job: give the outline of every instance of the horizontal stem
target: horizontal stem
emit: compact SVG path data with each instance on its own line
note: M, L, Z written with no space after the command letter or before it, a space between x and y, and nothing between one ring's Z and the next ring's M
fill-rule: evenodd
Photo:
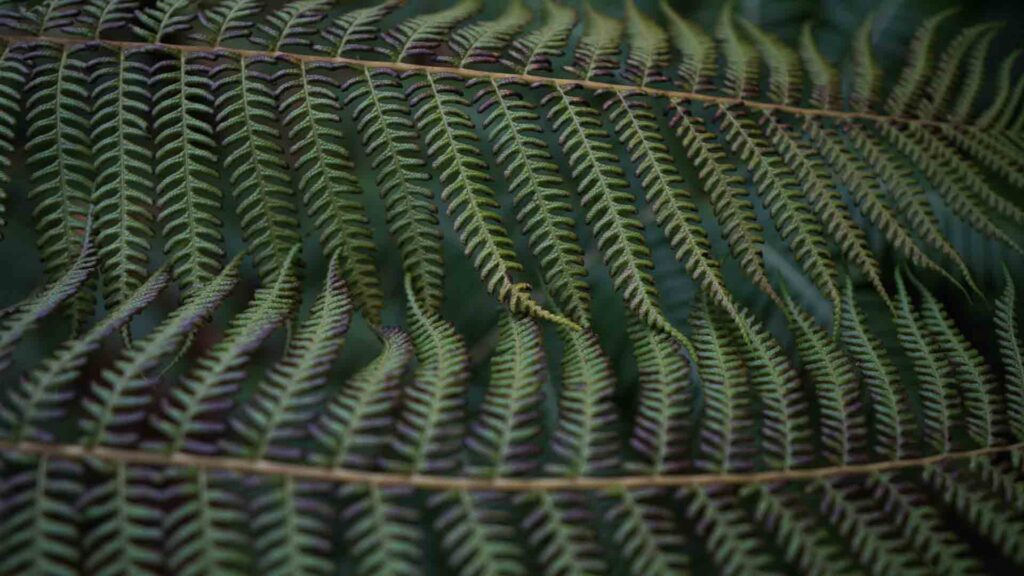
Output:
M753 101L735 97L710 95L685 91L642 86L617 84L600 81L521 74L389 61L365 60L338 56L310 55L235 48L109 40L96 40L70 37L9 34L0 34L0 41L11 43L27 43L42 42L67 45L99 45L122 49L163 49L183 52L233 54L242 57L278 58L296 62L342 64L359 68L388 69L398 72L412 72L455 75L470 79L481 78L503 81L515 81L531 84L574 86L596 91L611 91L646 94L676 100L696 101L725 106L738 105L750 108L783 112L807 116L814 116L940 126L960 126L956 123L894 116L864 112L810 108L767 102Z
M380 472L341 468L333 468L264 460L179 453L171 454L138 450L22 441L16 442L0 440L0 451L19 454L81 460L91 459L134 465L188 468L232 472L249 475L283 476L306 480L336 483L418 488L425 490L460 490L514 492L537 491L590 491L649 488L672 488L717 485L770 484L893 471L1024 449L1024 443L947 453L918 458L849 465L759 472L661 475L635 475L611 477L467 477Z

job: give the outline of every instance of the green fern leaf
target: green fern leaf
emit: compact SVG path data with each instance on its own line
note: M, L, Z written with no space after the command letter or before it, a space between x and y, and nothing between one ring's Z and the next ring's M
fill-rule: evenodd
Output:
M160 561L160 533L157 494L154 487L159 479L151 470L118 463L110 468L97 470L103 480L82 494L79 504L85 521L92 523L95 527L83 536L83 544L86 551L84 566L87 571L98 576L112 576L118 574L131 574L146 576L157 574Z
M576 22L576 13L572 8L566 7L552 0L543 0L544 24L533 31L514 39L506 58L501 61L517 71L523 73L530 73L541 70L552 71L551 59L559 56L563 53L570 33Z
M680 16L669 4L666 0L662 0L659 7L666 20L671 41L680 57L677 69L682 88L687 91L704 92L711 89L716 68L716 52L714 42L698 25Z
M619 68L617 57L623 32L622 23L595 10L589 3L585 3L583 10L583 33L573 53L573 63L566 68L584 81L610 75Z
M230 575L240 575L248 573L250 569L246 549L248 542L245 532L246 516L241 500L231 489L232 478L219 476L201 469L193 471L176 471L163 480L168 487L164 497L174 505L172 509L162 520L162 530L166 535L167 565L181 576L198 576L211 573Z
M403 21L394 28L386 32L383 37L390 47L388 54L394 62L401 62L410 57L432 53L433 49L442 43L452 29L462 21L468 18L481 9L481 0L459 0L457 3L446 9L436 12L413 17Z
M496 62L498 55L514 36L528 24L532 16L530 12L521 0L512 0L499 17L493 20L465 26L456 30L448 43L455 55L439 57L438 61L452 65L456 68L465 68L471 64Z
M953 9L948 9L926 19L916 32L907 51L906 62L896 83L887 97L884 107L887 112L895 116L901 116L909 112L911 107L915 105L925 88L924 83L925 79L932 70L931 61L931 52L935 34L938 27L957 11Z
M645 87L649 83L663 82L667 79L662 71L667 65L669 57L670 47L668 34L653 20L640 11L633 0L625 0L625 21L629 50L624 76L629 81L641 87Z
M591 526L586 523L585 503L580 494L564 493L553 493L545 491L525 494L523 500L530 505L530 512L523 522L528 530L530 543L537 549L539 558L543 560L544 574L551 576L578 576L606 573L607 567L599 552L596 535Z
M471 493L464 491L438 493L432 500L432 505L440 510L440 515L435 524L438 533L443 534L442 544L448 551L456 574L467 576L504 575L514 576L527 574L527 570L522 561L519 548L513 541L514 527L509 524L502 496Z
M1016 438L1024 438L1024 352L1020 340L1018 323L1018 310L1016 306L1017 297L1013 280L1008 271L1004 269L1005 287L1003 294L997 299L995 307L995 319L999 346L1005 374L1007 411L1009 415L1011 431Z

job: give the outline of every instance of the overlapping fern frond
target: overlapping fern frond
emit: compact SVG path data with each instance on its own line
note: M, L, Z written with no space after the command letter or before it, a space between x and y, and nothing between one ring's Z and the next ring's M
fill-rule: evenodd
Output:
M353 7L325 1L37 0L0 5L0 228L32 242L0 244L5 257L34 243L41 266L31 292L13 274L0 317L0 573L5 574L766 574L1009 574L1024 568L1024 374L1018 283L1024 266L1024 85L1016 52L989 66L1001 25L973 22L957 32L949 12L932 16L916 32L892 87L871 45L878 23L868 17L851 40L850 65L830 60L811 23L791 43L725 5L706 28L663 1L655 14L630 0L613 16L584 3L460 0L430 13L414 1Z

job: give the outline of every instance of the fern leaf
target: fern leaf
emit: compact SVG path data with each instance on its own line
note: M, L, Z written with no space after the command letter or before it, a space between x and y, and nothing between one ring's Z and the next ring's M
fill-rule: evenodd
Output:
M392 446L397 458L387 463L390 468L426 472L452 469L456 465L455 454L464 434L462 419L465 388L468 377L468 358L465 344L452 325L420 304L413 290L410 278L406 277L405 285L411 336L419 365L412 384L405 391L407 396L398 420Z
M396 328L384 328L380 335L384 347L377 358L348 381L338 395L334 397L313 426L313 434L320 446L314 459L333 467L349 465L354 463L366 465L384 445L392 424L391 413L397 393L398 380L414 355L412 341L406 333Z
M619 492L615 503L607 514L607 519L618 524L612 538L626 554L631 572L637 574L667 575L685 573L688 563L686 557L679 553L684 543L669 511L653 503L644 501L647 494L624 490ZM658 492L654 492L649 496L657 496Z
M175 453L183 449L198 452L211 452L213 447L208 438L219 434L226 426L220 419L233 403L231 397L246 374L245 366L251 356L272 332L286 322L295 303L299 285L295 273L297 248L291 252L273 283L258 289L245 309L231 320L221 341L210 347L196 363L194 369L168 390L158 413L151 419L152 425L162 434L161 447L169 453Z
M241 438L239 449L252 458L260 459L270 454L280 458L290 451L279 452L279 441L301 437L305 425L313 418L316 405L320 402L328 371L340 353L351 319L352 305L336 260L332 260L321 292L313 303L309 316L298 328L289 340L288 347L283 356L270 371L267 377L256 389L255 395L230 422Z
M169 568L181 576L199 576L212 573L238 576L251 572L246 551L249 543L245 533L247 520L240 497L232 488L231 484L236 478L213 474L203 469L176 471L165 479L167 486L162 497L172 505L171 511L162 518L162 530L165 537L166 561Z
M375 485L352 487L347 490L356 500L343 511L343 518L347 520L346 539L349 543L352 555L356 558L357 574L379 574L383 576L414 576L422 572L421 542L423 535L417 524L419 514L399 501L403 494L393 490L387 491Z
M668 63L670 48L668 34L653 20L640 11L633 0L625 0L625 23L629 49L626 66L623 75L629 81L643 88L649 83L663 82L667 79L662 71Z
M924 326L937 348L937 352L949 362L953 380L957 385L965 408L968 432L980 446L992 446L1002 434L999 424L1003 405L995 390L995 382L979 352L973 347L951 319L945 309L915 277L910 276L922 297L921 314Z
M910 108L915 105L925 87L924 83L925 79L932 70L931 61L931 50L937 28L947 19L955 13L956 9L948 9L926 19L917 30L907 50L906 63L888 96L884 106L885 111L895 116L901 116L909 112Z
M967 58L965 76L961 81L960 89L950 111L946 116L950 121L959 123L965 121L971 113L980 90L985 72L985 65L988 49L998 30L998 25L986 33L972 48Z
M853 78L848 100L852 110L859 112L868 112L874 109L880 98L880 88L882 72L875 61L872 48L873 42L873 29L875 14L871 13L864 20L856 31L851 49L852 69Z
M40 421L53 421L64 414L68 401L75 392L70 386L80 375L89 354L99 347L105 338L116 331L153 302L170 280L168 273L162 269L154 274L127 299L94 325L83 335L64 344L36 370L21 379L19 385L8 389L5 404L0 410L0 421L8 436L16 440L32 437L47 437L46 427Z
M399 2L392 0L388 0L377 5L367 8L349 11L339 15L323 30L323 37L331 43L327 46L315 46L320 50L337 57L353 52L372 50L368 42L378 37L378 23L399 6Z
M494 190L485 183L488 179L487 166L474 146L476 139L471 118L464 110L469 105L460 93L464 87L460 81L439 74L427 73L406 92L411 107L415 108L414 121L424 135L433 164L441 170L442 198L448 205L448 212L462 241L466 255L471 258L486 288L514 313L525 313L537 318L563 323L569 321L543 309L530 295L528 286L514 281L514 275L523 269L515 254L510 236L502 223Z
M698 170L720 226L733 254L742 269L759 288L775 300L779 300L768 280L762 253L763 240L762 236L763 230L758 222L746 191L744 179L737 174L734 166L728 163L725 151L715 138L714 134L703 126L699 118L683 106L682 101L672 101L672 122L690 159Z
M721 127L734 152L747 163L765 204L781 236L787 240L794 255L824 295L834 304L835 310L839 310L839 293L836 284L836 271L820 227L805 202L801 202L802 196L799 190L796 175L779 154L770 149L767 137L760 134L754 121L739 111L720 105L718 112ZM770 117L766 116L766 122L770 122Z
M551 60L559 56L563 53L571 31L576 21L576 13L572 8L564 6L552 0L543 0L544 22L538 29L514 39L504 62L519 73L530 73L538 71L551 71L552 66Z
M60 576L73 576L77 571L72 567L80 564L79 531L78 527L81 515L75 504L82 492L81 476L83 471L81 464L39 456L27 466L16 465L12 462L4 462L4 481L0 486L2 519L0 523L0 571L9 574L32 574Z
M254 24L252 17L258 14L261 10L261 6L258 0L223 0L217 4L199 12L198 16L200 21L206 29L201 33L194 35L216 50L230 40L248 37Z
M596 10L587 2L583 9L583 22L582 33L573 55L573 63L566 68L584 81L611 75L619 69L618 54L623 31L623 23Z
M251 503L252 512L251 527L256 535L254 544L257 552L257 572L268 576L315 575L325 575L333 573L335 568L331 559L330 532L327 525L327 513L329 508L323 504L324 495L314 486L305 486L289 476L269 483Z
M362 193L355 177L342 132L338 128L338 105L329 74L332 68L314 66L302 61L274 75L279 109L290 140L289 155L293 160L305 204L319 230L323 253L338 258L345 281L352 291L352 297L367 319L374 324L379 324L383 300L375 260L376 252L373 236L361 197Z
M554 472L565 475L584 475L615 467L618 463L619 447L615 424L617 416L610 398L616 384L608 360L592 332L561 329L560 334L566 347L562 358L562 372L559 402L559 423L555 432L553 449L561 461L550 466Z
M954 385L950 380L949 370L929 339L920 314L914 307L906 290L901 273L897 271L896 276L897 295L895 303L896 307L894 319L900 344L906 355L912 360L914 371L917 376L924 420L924 430L925 440L935 449L944 453L951 449L953 420L959 413Z
M583 495L579 494L539 491L528 493L523 499L529 506L529 511L523 522L529 536L529 541L537 551L543 567L544 574L548 576L581 576L606 573L607 569L597 544L597 538L590 524L586 522L588 518Z
M1019 147L1009 139L997 133L990 133L974 128L963 130L956 130L950 124L942 125L939 131L945 140L963 152L970 159L1008 180L1012 186L1019 188L1024 187L1024 167L1017 158ZM996 198L996 203L1000 203L1000 199Z
M284 266L293 246L300 243L297 218L291 197L293 193L281 143L280 131L275 121L275 98L269 77L255 69L259 60L241 57L210 74L216 78L213 88L219 92L216 100L217 128L222 145L227 151L223 161L230 171L230 181L238 201L236 208L242 225L242 229L261 277L270 283Z
M316 32L316 25L324 18L327 7L325 0L294 0L285 4L268 15L266 21L256 26L256 30L251 41L271 52L294 51L294 47L307 47L313 43L307 36Z
M1024 438L1024 350L1021 344L1018 318L1017 297L1013 280L1008 270L1004 269L1005 286L1004 291L995 304L995 313L996 333L1005 375L1007 411L1009 415L1010 430L1017 439Z
M802 64L807 73L810 84L810 105L816 108L827 109L839 107L840 99L840 78L835 69L828 61L820 51L816 43L810 23L805 23L801 30L799 53Z
M94 149L93 157L97 174L94 194L96 238L100 265L100 279L105 300L112 308L121 303L141 284L146 275L152 230L153 197L152 155L146 143L151 139L146 113L150 99L148 91L147 66L141 62L137 51L117 50L113 55L93 62L96 68L90 81L97 85L92 97L96 110L91 137Z
M497 62L501 51L511 40L514 36L528 24L532 16L522 0L512 0L499 17L493 20L468 25L458 29L452 34L448 44L454 55L438 57L438 61L459 68L465 68L472 64Z
M795 372L775 339L747 313L734 321L743 336L743 348L752 384L761 400L761 451L764 459L770 466L786 469L801 465L809 456L809 421L806 411L806 407Z
M432 193L423 182L430 179L419 157L410 113L398 79L390 71L364 69L346 86L350 91L344 102L344 107L350 107L365 150L376 173L377 186L384 201L391 234L399 245L405 274L410 277L418 298L429 310L437 310L441 304L443 267L440 230Z
M147 41L153 43L160 43L164 41L166 36L188 29L190 24L195 17L193 0L157 0L153 5L137 10L135 14L137 23L130 26L133 32Z
M735 495L727 491L713 492L704 488L697 488L687 494L690 501L685 510L687 517L695 523L696 531L703 539L704 544L716 567L721 573L739 576L748 576L778 574L770 565L768 556L760 549L756 529L744 516L744 512L740 510Z
M787 315L790 325L794 329L797 349L816 392L821 430L821 440L826 458L840 465L856 461L863 458L866 429L865 418L860 406L853 365L843 352L813 318L787 297Z
M435 528L439 534L443 534L442 545L447 551L448 563L455 569L454 573L464 576L507 575L524 575L528 572L522 561L522 551L514 540L515 530L508 522L507 503L503 502L504 495L496 494L472 493L462 490L454 492L442 492L431 498L431 505L439 509L439 515L435 523Z
M680 58L677 70L681 86L685 91L704 92L711 89L716 71L716 53L714 40L693 22L681 17L670 5L667 0L662 0L659 5L663 16L667 21L668 32L672 43Z
M973 123L978 129L995 128L998 121L1002 116L1007 106L1011 101L1014 88L1012 87L1014 78L1013 73L1014 67L1022 52L1021 50L1015 50L1002 60L999 67L994 95L988 107L977 116ZM959 119L966 120L966 115Z
M177 282L185 294L189 295L209 282L221 267L222 249L221 222L217 216L221 206L221 192L217 186L217 158L210 150L215 148L214 129L209 120L213 113L212 83L206 75L206 68L197 63L183 51L174 56L160 59L154 66L152 80L158 86L153 92L156 167L159 219L162 224L165 249L172 264Z
M395 62L401 62L410 57L425 54L431 54L436 47L440 45L456 25L471 16L482 8L481 0L459 0L457 3L441 11L417 16L404 20L383 34L383 38L390 47L387 55Z
M70 34L90 37L97 40L101 39L104 32L116 30L124 27L133 17L138 5L135 0L114 0L110 1L96 0L90 0L82 4L75 23L67 27L63 31Z
M90 392L81 403L85 414L81 423L83 443L88 446L107 445L129 445L137 439L138 433L132 430L145 418L145 408L153 383L158 379L154 371L161 360L175 353L193 332L216 308L237 282L239 261L236 259L184 304L176 309L145 337L134 343L130 353L125 353L108 369L103 371L98 381L92 382L89 387Z
M478 419L471 426L466 446L483 460L482 469L495 476L523 474L536 468L536 457L540 451L537 446L542 430L537 414L542 398L541 388L546 379L546 359L541 343L541 334L536 322L526 317L516 317L505 313L500 320L498 345L490 364L490 378Z
M134 467L118 462L111 469L101 470L102 480L84 492L77 504L85 520L94 527L83 536L82 543L86 551L85 570L98 576L110 576L118 574L130 574L142 576L156 575L161 561L159 549L161 536L156 485L159 479L155 471L139 467Z
M745 19L740 19L740 23L745 32L750 36L760 55L760 60L765 64L769 71L768 82L769 89L767 95L770 100L782 104L789 104L799 99L803 84L801 63L797 53L775 37L765 32L755 25Z
M969 48L993 28L993 23L985 23L966 28L949 44L940 57L935 70L935 74L931 74L928 86L922 93L922 97L916 108L917 116L928 119L944 116L947 104L952 95L954 80L961 74L960 65Z
M0 372L10 366L10 358L15 347L25 333L69 299L75 296L96 266L96 256L91 239L87 236L83 242L81 253L62 276L23 302L16 305L0 325Z
M878 339L868 330L866 318L857 305L851 281L846 283L843 305L844 312L841 323L840 337L843 345L855 364L871 400L871 426L876 437L872 448L892 460L901 459L907 454L914 429L913 415L903 386L891 357Z
M538 116L529 102L517 94L512 85L491 79L482 83L475 97L480 113L486 114L483 123L497 161L503 168L517 209L516 216L528 237L532 251L540 261L546 286L568 319L581 327L590 323L590 296L584 279L586 275L579 240L574 231L575 221L562 178L558 175L557 166L541 136Z
M710 293L717 303L735 314L735 305L722 277L718 261L712 256L709 242L696 207L687 191L682 187L683 181L674 165L647 104L639 95L616 91L603 107L613 123L620 141L628 150L637 175L645 191L647 203L652 207L655 217L675 252L676 259L684 263L688 272L703 291Z
M694 330L694 342L697 352L696 362L700 381L703 406L700 436L698 467L703 470L726 472L749 467L755 441L750 402L754 392L748 388L747 376L737 339L732 332L733 327L726 317L704 297L689 320Z
M0 52L0 120L0 240L3 240L3 229L6 225L8 190L10 179L11 159L16 148L16 127L22 104L22 94L28 79L28 69L21 58L21 51L13 44L5 43Z
M760 62L757 51L750 46L741 38L734 21L732 2L725 4L719 14L714 30L714 38L719 44L719 50L724 61L723 82L725 91L735 98L741 99L755 97L758 91Z
M636 418L630 444L643 455L642 469L650 473L659 474L675 472L683 468L690 458L685 450L691 433L689 424L692 405L690 386L690 367L678 344L664 334L653 332L643 325L633 321L628 324L627 332L633 345L638 368L638 402Z
M670 324L660 309L657 292L651 273L653 265L642 235L643 226L637 217L635 207L620 168L615 165L607 134L599 122L600 115L582 98L571 95L563 85L557 85L543 99L544 104L552 102L549 115L572 169L573 177L578 181L587 222L592 228L616 289L620 291L628 307L652 328L667 333L690 349L686 337Z

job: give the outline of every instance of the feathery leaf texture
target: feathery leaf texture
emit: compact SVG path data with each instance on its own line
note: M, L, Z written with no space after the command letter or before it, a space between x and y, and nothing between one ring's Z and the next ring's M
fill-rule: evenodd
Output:
M927 18L912 37L902 69L890 69L887 20L868 14L850 37L849 62L828 59L835 47L812 22L786 36L727 1L713 17L630 0L608 14L587 2L394 1L356 6L327 1L34 0L0 3L0 244L11 270L0 308L0 574L364 574L413 575L948 574L1016 573L1024 569L1024 386L1018 285L1024 265L1024 89L1019 52L995 55L1005 23L954 22L952 10Z

